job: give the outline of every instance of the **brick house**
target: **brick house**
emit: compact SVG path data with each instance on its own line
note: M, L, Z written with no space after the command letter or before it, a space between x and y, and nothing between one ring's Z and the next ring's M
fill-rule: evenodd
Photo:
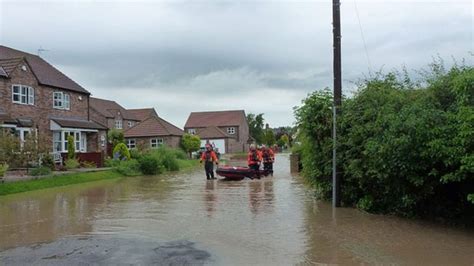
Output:
M34 133L45 137L51 143L51 153L65 153L67 149L67 139L70 134L74 139L76 152L82 154L100 152L100 140L99 136L105 132L105 128L90 120L89 111L89 92L40 57L35 55L3 46L0 46L0 127L8 128L17 135L21 140L25 139L26 135Z
M249 132L249 128L245 112L244 110L233 110L231 111L197 112L192 112L188 118L184 128L187 133L199 135L201 139L201 146L203 146L207 143L213 144L218 148L220 153L229 153L244 152L248 150Z
M130 112L114 101L90 97L90 116L93 121L109 129L123 129L124 131L134 126L140 121Z
M184 134L184 131L158 116L157 112L152 108L148 108L146 109L134 109L128 110L133 116L140 120L138 124L131 128L124 131L127 147L130 149L136 148L145 149L152 149L157 148L163 145L173 148L179 148L181 139Z

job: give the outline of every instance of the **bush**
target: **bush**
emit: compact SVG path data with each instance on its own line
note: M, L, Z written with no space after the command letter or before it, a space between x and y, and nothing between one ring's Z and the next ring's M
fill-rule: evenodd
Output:
M139 161L140 169L143 174L148 175L154 175L162 173L164 168L160 163L159 159L155 155L151 154L146 154L141 157Z
M141 168L140 164L137 160L133 159L125 161L117 161L118 163L116 166L115 170L120 173L126 176L135 176L140 175L142 174L140 168Z
M41 166L41 167L34 168L30 171L30 175L35 176L42 176L51 174L51 168L45 166Z
M68 144L67 151L67 158L70 159L74 159L75 157L75 148L74 137L71 135L70 134L67 138L67 146Z
M344 100L341 114L338 118L338 160L341 164L342 172L342 201L347 206L354 206L367 211L377 213L391 213L403 216L439 218L474 223L474 206L473 202L474 177L474 68L469 66L453 66L448 72L443 72L441 67L435 63L418 86L405 76L400 77L398 73L381 74L360 84L358 92L351 98ZM324 90L310 94L303 102L303 105L294 110L298 125L304 176L314 183L320 198L331 199L332 147L332 95L330 91Z
M1 164L0 165L0 177L3 177L8 169L9 167L9 165L5 163Z
M123 160L129 160L131 156L130 157L130 153L127 147L124 143L118 143L113 150L114 159Z
M107 167L114 167L118 166L120 162L119 160L115 160L110 158L106 158L104 164Z
M132 159L137 159L137 160L142 156L142 152L140 150L136 149L133 149L129 150L131 160Z
M67 170L75 169L80 167L80 164L78 160L76 159L67 159L65 162L65 166Z
M50 154L46 154L42 156L41 161L41 166L43 166L48 168L52 170L53 170L55 166L53 158Z

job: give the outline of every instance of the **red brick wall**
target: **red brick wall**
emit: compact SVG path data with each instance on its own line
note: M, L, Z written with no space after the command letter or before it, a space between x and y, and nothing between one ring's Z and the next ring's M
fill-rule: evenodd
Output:
M7 111L12 118L28 118L33 120L34 125L33 127L38 129L38 133L47 137L50 140L52 148L52 133L50 130L50 117L60 117L78 119L88 120L88 96L89 95L45 86L39 84L27 64L23 62L11 73L9 79L0 78L0 105L4 111ZM35 105L29 105L17 104L12 102L12 84L26 85L34 88L35 92ZM53 92L64 92L70 94L70 110L61 110L53 108ZM22 64L28 69L24 72L21 68ZM82 96L82 100L78 99Z

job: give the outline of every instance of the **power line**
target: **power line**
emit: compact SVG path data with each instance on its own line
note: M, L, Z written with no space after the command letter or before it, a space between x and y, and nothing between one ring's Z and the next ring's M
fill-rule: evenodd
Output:
M371 63L367 47L364 34L362 27L362 26L361 22L357 5L356 0L354 0L354 5L358 21L359 25L360 32L364 47L367 60L368 64L369 75L371 75L372 64Z

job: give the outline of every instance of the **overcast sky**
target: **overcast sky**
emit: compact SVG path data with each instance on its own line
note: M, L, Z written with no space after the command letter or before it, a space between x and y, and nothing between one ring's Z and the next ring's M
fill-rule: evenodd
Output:
M298 105L309 92L326 87L332 88L332 19L331 0L321 1L138 1L12 1L0 0L0 44L36 54L39 47L48 49L40 55L91 92L93 96L117 101L126 108L155 107L160 116L182 128L191 111L243 109L248 113L262 113L271 126L291 125L294 121L292 107ZM439 55L449 63L452 57L473 64L473 4L470 0L422 1L418 0L376 1L342 0L341 12L344 89L351 90L354 82L368 74L370 70L391 70L405 65L409 71L423 67L432 61L432 57ZM367 59L356 9L358 11L368 53Z

